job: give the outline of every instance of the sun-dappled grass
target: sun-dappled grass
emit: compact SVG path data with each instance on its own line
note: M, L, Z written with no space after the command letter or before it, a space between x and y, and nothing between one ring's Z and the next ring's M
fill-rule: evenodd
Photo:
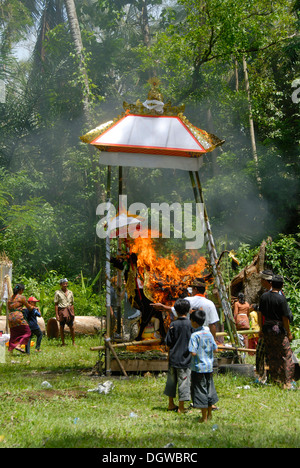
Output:
M92 370L98 358L98 353L90 351L90 347L99 344L99 337L83 337L77 339L77 347L73 347L69 341L67 347L61 347L59 341L44 338L42 342L42 353L36 353L32 347L30 363L26 355L6 355L6 363L0 365L0 447L49 448L146 448L160 448L171 442L175 448L246 447L299 447L299 391L286 391L272 385L260 386L250 378L228 374L214 376L219 399L218 410L213 412L213 419L205 425L198 422L199 410L193 409L183 415L167 411L167 399L163 394L166 374L131 375L127 380L120 376L107 377L95 375ZM108 379L113 381L114 387L107 395L87 391ZM45 380L51 384L51 388L45 388L41 385Z

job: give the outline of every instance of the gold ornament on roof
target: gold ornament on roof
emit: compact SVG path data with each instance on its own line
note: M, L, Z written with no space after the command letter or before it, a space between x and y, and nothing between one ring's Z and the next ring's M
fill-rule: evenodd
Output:
M151 86L151 88L148 93L148 100L153 100L163 102L163 97L158 87L160 83L159 79L155 78L150 78L148 81L148 82Z
M123 107L127 114L129 113L143 115L158 115L177 116L183 113L185 109L185 105L183 104L176 106L172 106L170 100L166 103L163 102L163 96L159 89L160 80L158 78L154 77L148 80L148 82L151 86L147 96L147 100L143 103L138 99L135 104L130 104L125 101L123 103Z

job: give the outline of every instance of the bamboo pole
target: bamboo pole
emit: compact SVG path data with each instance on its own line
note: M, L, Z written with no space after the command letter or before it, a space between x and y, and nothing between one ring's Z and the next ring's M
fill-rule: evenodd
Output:
M110 338L105 337L105 343L106 345L110 350L114 356L120 368L120 369L125 377L129 377L128 376L126 372L126 371L117 355L117 354L110 341Z
M129 346L148 345L157 344L161 342L161 340L157 339L141 341L134 341L130 342L113 344L108 341L108 339L105 339L106 344L108 345L112 352L115 351L115 348L119 348ZM231 350L245 352L256 352L256 350L254 349L238 347L238 348L235 347L218 345L218 350L224 350L229 351ZM91 347L90 350L92 351L103 350L107 347L105 346L99 346L95 347ZM113 352L114 356L116 355Z
M238 346L240 345L239 339L237 333L232 314L231 306L228 299L226 290L220 269L217 267L218 258L211 229L209 220L204 200L200 179L198 173L190 171L189 174L196 203L200 203L203 204L204 210L205 233L205 238L210 257L210 262L220 296L221 302L229 332L230 339L233 345Z
M117 273L117 333L120 337L122 332L121 327L122 305L121 297L122 281L122 272L118 268ZM122 166L119 166L119 170L118 191L118 216L120 216L122 211L121 198L123 194L123 175ZM121 249L122 241L118 234L118 246L117 253L119 257L121 254Z
M258 330L240 330L239 329L238 334L245 335L250 334L257 335L261 332ZM216 336L227 336L228 334L228 332L216 332Z
M5 330L7 335L9 332L9 322L8 318L9 316L8 301L8 297L6 300L6 326Z
M254 349L245 348L239 347L240 348L224 346L218 345L218 349L216 352L218 352L218 350L224 350L229 351L233 350L231 351L249 352L255 353L257 351Z
M111 334L111 321L110 317L111 311L111 292L110 269L110 238L109 233L106 237L106 269L105 267L106 275L106 331L108 338ZM111 201L111 166L108 166L107 175L107 201L109 205ZM108 348L104 346L105 352L105 363L106 375L111 375L110 362L110 353ZM107 220L109 224L109 220L110 210L108 208Z
M161 339L150 339L148 340L139 341L135 341L120 343L114 343L110 345L114 348L120 348L128 346L132 346L147 345L159 344L161 343ZM90 350L93 351L100 350L104 350L105 348L105 346L98 346L94 347L91 347Z

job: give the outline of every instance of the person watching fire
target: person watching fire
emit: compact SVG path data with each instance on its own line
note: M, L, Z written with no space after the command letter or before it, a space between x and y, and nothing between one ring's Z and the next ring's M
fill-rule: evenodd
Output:
M214 303L210 300L205 297L205 292L206 286L205 281L201 278L197 278L189 285L192 289L192 296L184 297L190 304L190 313L194 310L202 310L206 313L206 317L205 321L204 326L208 327L213 336L216 342L216 325L219 321L219 317ZM176 312L173 306L169 306L159 303L151 304L151 306L158 310L166 311L167 312L175 317L177 316Z

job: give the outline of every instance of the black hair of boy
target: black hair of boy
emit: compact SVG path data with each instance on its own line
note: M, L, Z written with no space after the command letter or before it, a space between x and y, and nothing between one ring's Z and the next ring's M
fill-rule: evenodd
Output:
M199 326L203 326L203 325L205 321L206 316L205 312L201 309L199 309L194 311L193 311L191 315L190 316L190 320L196 322Z
M190 302L185 299L177 299L174 305L175 310L177 314L181 316L186 315L189 313L190 307Z

